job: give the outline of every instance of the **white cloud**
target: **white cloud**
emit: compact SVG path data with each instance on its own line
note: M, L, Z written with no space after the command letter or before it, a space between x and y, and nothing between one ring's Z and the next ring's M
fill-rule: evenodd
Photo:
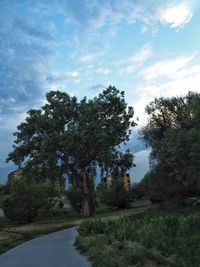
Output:
M76 84L80 84L81 82L81 80L80 79L77 79L74 81Z
M87 66L88 69L93 69L94 67L94 65L92 64L90 64L88 65Z
M185 95L190 91L196 92L200 92L200 72L198 73L192 72L189 68L187 72L185 69L182 74L186 73L190 73L190 75L184 77L180 76L172 80L162 84L160 82L159 84L155 83L148 85L142 85L144 86L138 90L141 90L138 99L133 105L135 112L135 116L138 116L140 120L139 119L139 124L142 125L146 123L147 118L144 112L145 106L155 99L157 97L166 97L181 96ZM200 65L197 67L200 68Z
M159 61L152 65L146 68L140 72L140 76L142 76L145 80L159 78L165 76L165 77L174 73L180 70L184 67L189 63L191 62L195 55L191 55L189 56L181 56L171 59L163 60Z
M110 73L109 69L105 68L99 68L95 71L100 74L105 74L106 75Z
M147 44L143 46L140 51L137 51L139 52L135 54L135 57L134 55L132 59L133 61L134 62L143 62L147 60L152 54L152 49L150 45L148 44Z
M138 52L126 59L118 62L119 65L126 65L126 67L123 67L120 71L121 74L125 74L124 73L128 74L133 73L137 69L142 66L142 65L146 60L150 58L153 52L151 47L149 44L145 44Z
M191 19L193 15L193 13L189 6L184 2L176 6L167 8L168 7L161 7L156 10L156 15L158 19L161 23L168 24L169 24L171 28L181 28L185 26Z
M174 4L175 0L164 1L147 0L143 1L123 0L117 0L115 1L81 1L81 5L77 5L77 1L67 1L66 7L64 13L66 22L75 24L80 26L81 31L85 30L85 29L89 30L102 29L106 24L114 29L114 36L117 29L117 25L122 21L126 21L127 23L132 24L139 20L145 25L142 28L142 33L152 29L154 35L156 30L155 24L159 21L164 24L168 25L172 28L176 28L176 29L184 27L191 19L193 15L192 5L195 0L176 0L180 4ZM60 3L59 8L60 10Z
M166 97L181 96L186 95L189 91L200 92L200 64L195 64L194 56L189 56L184 59L179 61L183 64L175 64L176 66L171 72L167 71L168 75L170 72L170 76L167 76L165 81L161 80L159 75L155 77L159 79L155 79L146 80L144 79L140 86L135 90L137 95L137 100L132 103L135 111L135 116L139 116L139 125L142 125L146 123L147 117L144 111L146 105L153 101L157 97ZM160 67L160 64L156 63L156 70L159 71L158 64ZM171 63L171 68L173 68L173 60L169 60ZM153 72L149 73L154 77ZM180 59L185 57L179 57Z
M152 53L152 49L150 45L149 44L145 44L139 51L126 59L123 60L118 62L118 64L132 64L146 61L151 55Z
M141 33L143 33L147 32L148 28L147 25L143 24L145 25L142 25L141 29Z
M98 57L102 55L102 53L90 53L85 55L84 55L80 58L81 62L85 63L89 63L93 61L98 58Z
M69 71L65 73L67 74L65 75L72 77L77 77L81 74L77 71Z

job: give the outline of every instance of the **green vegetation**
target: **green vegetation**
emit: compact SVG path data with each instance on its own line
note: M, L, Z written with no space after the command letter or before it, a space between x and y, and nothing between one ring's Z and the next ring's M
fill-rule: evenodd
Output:
M47 215L37 218L37 220L31 223L18 225L10 223L7 218L4 217L0 218L0 254L5 252L10 249L26 241L36 237L56 231L68 228L73 226L78 225L82 222L82 218L81 218L71 211L65 210L59 210L55 211L51 211L51 213Z
M10 194L5 197L3 204L3 209L5 214L8 219L16 223L28 223L33 221L35 217L37 217L39 213L43 212L44 213L49 212L55 205L58 200L59 200L60 192L59 186L49 180L36 182L35 180L22 177L18 178L14 178L9 187Z
M151 157L155 164L154 168L147 174L141 184L144 194L150 194L153 201L172 202L176 205L184 204L185 198L199 196L200 194L200 93L189 93L184 97L161 98L153 100L146 108L146 112L148 116L148 124L142 128L141 133L142 137L147 144L152 148Z
M127 266L148 267L153 266L187 267L189 266L198 267L200 260L200 212L188 210L176 212L154 210L141 213L111 218L106 218L92 219L83 223L78 230L80 234L76 242L77 247L92 260L93 266L100 267L116 267Z
M97 188L97 192L96 193L98 198L100 199L101 203L103 203L109 206L117 207L123 209L128 208L133 200L134 196L133 194L133 190L130 188L126 188L124 187L122 179L119 179L115 178L114 180L113 178L112 184L108 186L104 183L100 183Z
M151 157L155 164L153 168L140 183L134 186L132 190L125 190L122 185L121 179L129 168L133 166L133 154L128 151L120 152L119 145L129 140L130 130L135 124L132 120L134 110L125 103L124 93L111 86L90 101L85 98L78 102L76 98L61 92L48 92L47 97L47 102L41 109L29 111L25 122L20 124L15 134L16 138L14 149L9 155L8 160L12 160L16 164L24 166L22 177L10 185L9 191L10 195L4 199L4 209L7 216L13 222L21 223L37 220L33 223L21 226L11 225L6 226L6 219L0 220L0 251L4 251L17 244L39 235L82 223L79 230L80 234L77 240L77 247L83 252L90 257L96 267L116 267L120 266L151 267L198 267L200 260L200 213L197 209L199 204L200 182L200 93L189 93L184 97L162 98L156 99L145 108L148 118L147 125L141 129L141 135L146 144L152 148ZM42 218L43 211L49 211L56 199L56 184L63 188L66 175L69 177L70 187L68 191L68 200L77 214L65 213L56 214L52 210L52 214ZM95 192L95 181L97 165L102 170L102 176L111 175L113 179L111 186L101 187ZM152 203L160 202L163 211L154 205L148 210L146 204L131 203L132 199L149 196ZM95 214L95 205L97 200L113 208L99 206ZM81 216L88 217L94 214L94 219L84 220ZM168 209L177 207L176 212ZM125 209L119 211L116 207Z
M71 209L64 209L60 209L52 210L47 214L40 214L40 216L36 218L34 222L27 224L23 224L19 225L11 223L8 219L4 217L0 218L0 254L26 241L39 236L60 230L79 225L86 219L82 217ZM140 202L139 206L134 204L130 209L123 210L119 210L115 208L112 208L102 205L97 208L95 212L94 218L99 218L107 216L113 217L126 215L135 212L140 212L144 210L144 206L148 205L148 202Z
M28 111L28 115L25 121L18 126L17 131L14 135L16 139L13 147L13 151L8 155L8 161L10 160L20 167L23 166L23 175L26 177L34 177L37 181L43 179L48 179L52 181L57 181L63 185L66 175L70 178L70 182L73 189L73 207L74 205L74 192L81 196L81 208L85 217L90 216L94 211L94 207L95 198L93 197L94 189L94 183L97 166L101 167L102 171L110 172L114 169L124 173L129 168L133 166L133 155L128 151L123 153L119 151L118 146L122 143L128 141L132 126L134 126L133 117L133 108L128 106L125 100L124 92L110 86L93 99L89 100L86 97L79 101L76 97L72 97L65 92L55 91L48 92L46 96L46 104L39 109L33 109Z

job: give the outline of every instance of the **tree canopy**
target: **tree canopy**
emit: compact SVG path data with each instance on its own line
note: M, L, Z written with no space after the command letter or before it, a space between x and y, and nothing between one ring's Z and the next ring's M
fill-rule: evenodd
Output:
M64 92L54 91L47 93L46 98L46 104L39 109L33 109L29 111L26 120L18 126L17 131L14 135L16 138L13 150L8 156L8 160L12 160L16 164L24 168L24 172L28 171L30 173L38 179L46 178L63 182L65 176L68 175L73 181L73 185L75 180L82 184L84 193L83 208L85 216L90 216L89 188L89 184L93 181L95 174L97 164L105 171L110 171L117 166L124 171L132 166L133 162L133 155L126 150L125 154L119 152L118 147L121 143L127 141L131 132L131 127L135 125L132 119L134 114L133 108L128 106L125 100L124 93L114 87L110 86L96 97L90 100L85 97L80 101Z
M155 184L152 185L157 193L160 189L167 198L171 198L182 195L198 194L200 189L200 94L190 92L184 97L162 98L156 99L146 107L146 112L149 116L147 125L142 128L141 134L146 143L150 145L152 149L151 156L155 161L157 163L155 168L151 173L153 177L158 177L151 181Z

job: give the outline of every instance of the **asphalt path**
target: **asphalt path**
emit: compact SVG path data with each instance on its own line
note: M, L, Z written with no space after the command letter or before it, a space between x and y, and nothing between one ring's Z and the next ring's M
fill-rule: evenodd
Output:
M60 231L47 235L33 239L18 246L1 255L0 256L0 267L90 267L91 265L84 256L80 255L74 246L75 239L78 234L76 228L72 228Z

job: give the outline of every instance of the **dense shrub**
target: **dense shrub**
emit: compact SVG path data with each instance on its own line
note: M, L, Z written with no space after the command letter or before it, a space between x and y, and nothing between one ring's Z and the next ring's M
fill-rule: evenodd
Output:
M123 209L129 207L130 204L133 198L132 190L131 189L127 190L128 189L124 188L123 183L119 181L118 181L114 183L109 187L105 186L107 185L102 185L98 190L98 195L102 202L108 205L109 206L117 207Z
M58 200L59 190L58 186L48 180L37 182L33 179L21 178L13 180L10 186L10 193L5 199L3 204L3 208L4 212L8 219L14 222L19 223L24 223L33 221L35 217L37 217L39 211L46 212L50 210L54 206L56 201Z
M2 184L0 184L0 196L3 195L5 195L6 191L6 186Z
M149 171L139 183L137 187L143 197L145 195L150 197L152 203L161 203L169 205L178 206L184 206L187 198L199 196L200 194L200 190L198 186L191 185L185 184L177 178L173 177L174 176L169 176L168 169L167 167L163 167L159 163L153 170Z

